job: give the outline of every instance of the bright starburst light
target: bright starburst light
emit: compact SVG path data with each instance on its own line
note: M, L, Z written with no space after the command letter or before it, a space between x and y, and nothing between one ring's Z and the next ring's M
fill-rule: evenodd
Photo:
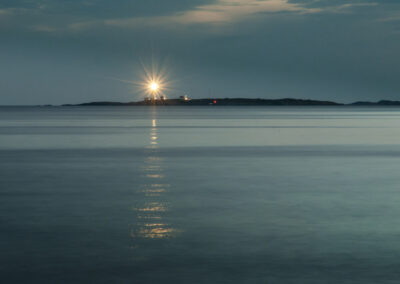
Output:
M159 88L159 84L156 82L151 82L149 86L149 87L152 92L156 92Z
M128 84L133 85L133 93L139 93L141 98L150 98L154 100L157 100L162 98L166 98L166 92L173 90L177 91L177 89L171 89L172 82L168 78L167 67L165 62L157 61L153 59L151 64L145 64L140 60L141 68L137 68L138 73L135 77L139 79L134 81L111 78Z

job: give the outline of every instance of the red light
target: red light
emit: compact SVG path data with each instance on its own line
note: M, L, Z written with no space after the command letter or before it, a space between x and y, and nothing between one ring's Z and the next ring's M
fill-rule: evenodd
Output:
M217 100L213 100L213 104L216 104L217 102Z

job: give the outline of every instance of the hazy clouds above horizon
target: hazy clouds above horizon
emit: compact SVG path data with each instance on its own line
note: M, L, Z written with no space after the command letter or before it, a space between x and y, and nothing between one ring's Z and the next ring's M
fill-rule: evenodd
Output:
M74 103L98 100L123 101L137 100L141 97L135 86L121 81L137 81L142 68L140 63L149 64L153 61L164 66L172 83L167 95L172 97L187 93L192 97L245 97L278 98L286 97L320 99L347 102L358 100L400 99L400 2L396 0L200 0L113 0L1 0L0 8L0 104L45 104Z

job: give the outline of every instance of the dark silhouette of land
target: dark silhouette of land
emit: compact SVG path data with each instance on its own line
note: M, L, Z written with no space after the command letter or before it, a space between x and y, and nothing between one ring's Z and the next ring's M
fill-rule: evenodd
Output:
M344 104L331 101L310 100L304 99L294 99L290 98L278 99L262 99L240 98L224 98L220 99L216 98L205 98L203 99L175 99L153 100L147 100L132 102L123 102L101 101L78 104L66 104L62 106L146 106L150 105L175 106L206 106L210 105L225 106L400 106L400 101L395 101L383 100L376 102L360 101L348 104Z

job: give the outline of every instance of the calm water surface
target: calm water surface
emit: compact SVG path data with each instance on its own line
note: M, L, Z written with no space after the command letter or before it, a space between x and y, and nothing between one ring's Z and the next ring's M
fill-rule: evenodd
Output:
M0 276L4 283L400 283L400 109L393 108L194 107L0 107Z

